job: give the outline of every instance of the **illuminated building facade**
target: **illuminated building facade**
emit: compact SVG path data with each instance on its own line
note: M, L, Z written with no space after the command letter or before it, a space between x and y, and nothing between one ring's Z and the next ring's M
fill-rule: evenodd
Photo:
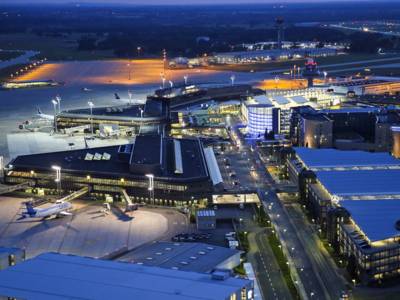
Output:
M400 187L397 179L400 175L400 161L386 153L373 153L361 151L345 151L333 149L320 149L294 148L292 153L287 160L288 177L299 186L300 201L305 205L315 221L319 225L322 234L326 236L340 258L349 264L352 277L359 280L365 284L376 284L386 279L400 276L400 225L398 214L400 207Z
M248 133L253 136L257 136L264 135L266 131L270 132L279 133L280 129L280 118L279 109L271 105L265 104L244 104L243 117L247 123Z

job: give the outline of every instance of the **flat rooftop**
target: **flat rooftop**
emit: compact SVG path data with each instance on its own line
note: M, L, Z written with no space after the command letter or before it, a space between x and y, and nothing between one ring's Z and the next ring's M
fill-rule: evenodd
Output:
M357 170L335 171L317 171L315 172L318 179L331 195L336 195L340 197L363 196L369 196L400 195L400 186L399 182L400 174L400 169L394 169L384 170L378 169L380 170Z
M217 246L201 243L185 243L179 242L175 243L171 242L156 242L140 247L119 259L119 260L142 264L148 266L155 266L169 269L173 269L187 271L202 272L204 273L209 272L223 262L240 253L238 250Z
M53 172L52 167L54 165L61 167L63 173L64 172L102 177L129 178L142 178L146 174L141 170L130 169L130 163L121 159L118 154L119 146L109 146L103 147L45 153L19 156L12 161L13 170L40 171ZM156 178L163 180L176 180L201 179L208 178L208 172L206 163L203 156L202 144L196 139L180 139L181 148L183 172L179 174L175 173L173 145L173 139L169 138L165 138L163 144L165 144L164 151L165 162L160 174L154 174ZM154 161L155 157L159 155L160 143L152 144L152 138L143 140L139 137L138 141L146 141L143 145L138 146L142 153L139 159L144 160L143 155L148 154L148 161ZM86 159L92 155L94 159Z
M215 280L211 278L210 274L187 272L133 264L92 259L83 257L47 253L21 263L0 272L0 295L4 295L24 299L34 300L81 299L161 299L165 300L218 299L226 299L232 294L243 287L250 285L251 281L242 279L238 279L230 277L224 280Z
M346 209L350 213L352 218L357 225L369 239L372 242L384 240L400 235L400 231L396 229L395 225L400 219L399 210L400 212L400 199L395 200L375 200L377 201L366 200L350 201L352 200L341 201L340 205Z
M323 114L313 113L304 113L300 116L306 120L322 122L332 122L327 116Z
M131 162L138 164L161 164L162 142L162 137L159 135L140 135L136 137L131 158Z
M371 167L400 167L400 161L389 154L385 152L379 153L378 152L374 153L363 151L348 151L333 149L317 149L301 147L295 147L294 149L298 157L299 157L306 167L310 169L337 168Z

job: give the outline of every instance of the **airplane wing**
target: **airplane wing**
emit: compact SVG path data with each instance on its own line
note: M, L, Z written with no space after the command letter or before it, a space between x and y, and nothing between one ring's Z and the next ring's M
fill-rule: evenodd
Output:
M65 216L70 216L73 214L65 211L61 211L63 212L58 213L58 215Z

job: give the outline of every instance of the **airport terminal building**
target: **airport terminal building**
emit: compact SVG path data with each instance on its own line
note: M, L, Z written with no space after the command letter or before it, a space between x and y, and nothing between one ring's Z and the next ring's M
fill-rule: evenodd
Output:
M92 194L103 195L111 195L116 199L120 198L130 201L127 196L135 202L144 202L162 205L178 205L185 204L191 201L205 200L209 198L214 190L220 188L222 184L222 178L212 149L203 147L199 139L176 139L164 137L160 135L138 135L133 144L38 154L18 156L7 165L4 178L5 182L11 184L33 181L36 188L51 190L75 191L88 186ZM56 173L55 169L59 169L61 180L55 183Z
M287 161L287 167L289 178L299 186L300 200L307 208L336 251L348 262L353 265L353 275L364 283L369 284L379 283L383 279L400 276L400 218L398 213L400 206L400 186L397 181L400 176L400 161L386 153L374 153L359 151L344 151L333 149L321 149L295 148Z
M63 111L56 115L56 124L58 129L71 128L81 126L93 126L94 130L103 129L108 126L118 130L129 128L132 134L137 134L140 132L163 132L164 128L169 122L169 105L166 101L154 99L149 99L143 104L127 104L115 106L101 107L92 107L77 109Z

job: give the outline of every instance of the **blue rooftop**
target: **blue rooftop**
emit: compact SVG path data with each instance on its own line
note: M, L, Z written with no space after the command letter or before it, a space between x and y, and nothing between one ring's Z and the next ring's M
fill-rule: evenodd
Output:
M399 182L400 174L400 169L391 169L385 170L357 170L335 171L316 171L315 173L318 179L324 187L328 190L330 194L344 197L348 196L369 195L373 196L386 195L400 195L400 186Z
M381 166L400 166L400 161L387 153L374 153L362 151L345 151L333 149L317 149L298 147L294 149L297 154L306 166L311 169L316 168L353 167Z
M230 277L224 280L215 280L208 274L173 270L127 263L115 262L75 256L47 253L4 270L0 272L0 295L15 297L19 299L38 300L79 299L139 299L148 300L152 299L175 300L196 300L227 299L232 294L244 287L252 287L252 281Z
M361 229L371 242L383 240L400 235L400 231L396 230L395 224L400 218L400 200L360 200L354 201L350 200L340 201L340 205L346 209L351 214L352 218L358 226Z

